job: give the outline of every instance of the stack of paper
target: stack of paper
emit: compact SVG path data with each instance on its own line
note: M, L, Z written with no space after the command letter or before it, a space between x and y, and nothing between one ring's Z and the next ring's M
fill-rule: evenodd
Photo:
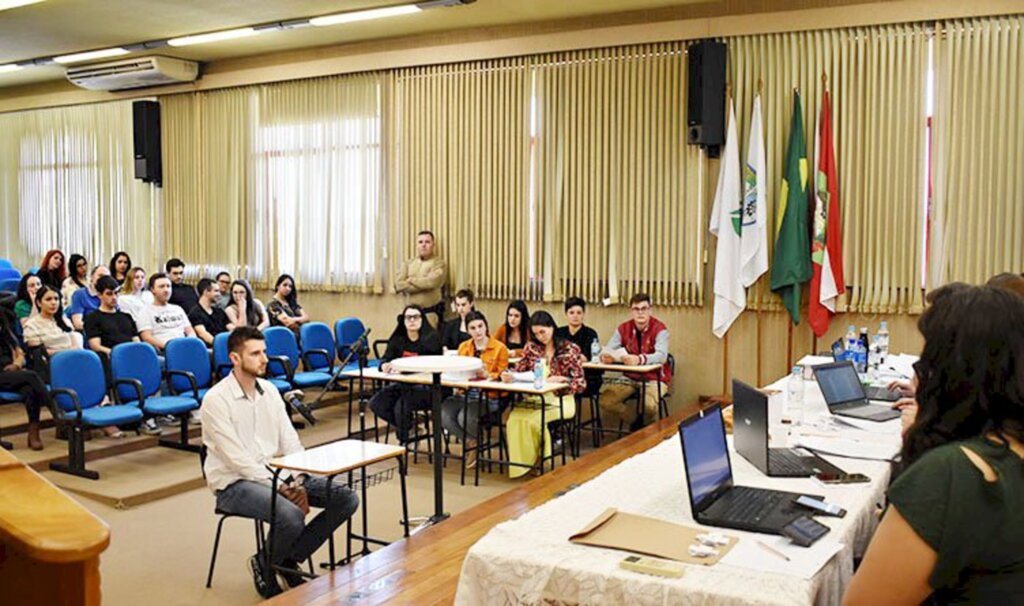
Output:
M787 538L779 536L765 536L756 539L744 537L721 559L719 563L765 572L799 577L805 579L810 579L837 553L845 546L841 543L827 540L823 538L810 547L806 548L795 545Z

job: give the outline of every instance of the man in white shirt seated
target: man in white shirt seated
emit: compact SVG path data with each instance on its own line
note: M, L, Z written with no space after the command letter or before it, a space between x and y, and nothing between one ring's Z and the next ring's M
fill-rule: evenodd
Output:
M239 327L232 332L228 341L229 355L234 367L232 373L214 386L202 400L202 440L207 452L204 468L208 485L216 494L218 510L265 521L270 519L272 473L266 464L270 459L303 450L278 391L268 382L260 378L265 372L268 359L263 334L255 327ZM307 525L304 520L310 506L323 507L327 502L326 478L302 476L280 485L276 499L276 526L274 532L273 563L297 570L358 507L359 499L353 491L336 483L331 485L330 506L319 514ZM264 598L280 593L280 587L274 576L265 570L265 554L258 553L248 560L257 590ZM285 574L283 579L292 587L303 580L297 575Z
M165 273L154 273L149 280L149 288L154 298L153 302L143 308L137 326L141 340L154 346L158 353L162 355L167 342L171 339L196 335L184 310L179 306L169 302L171 294L171 282Z

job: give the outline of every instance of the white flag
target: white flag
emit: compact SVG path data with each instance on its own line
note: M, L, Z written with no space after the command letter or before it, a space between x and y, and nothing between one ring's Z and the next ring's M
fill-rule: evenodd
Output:
M710 230L717 238L714 290L713 332L720 339L745 307L746 295L741 279L741 227L743 204L740 182L740 169L733 103L730 98L726 141L721 158L718 182L711 215Z
M752 119L749 137L747 159L743 173L744 189L741 237L741 273L742 284L746 287L751 286L768 269L767 250L766 172L766 165L761 116L760 96L758 94L753 101Z

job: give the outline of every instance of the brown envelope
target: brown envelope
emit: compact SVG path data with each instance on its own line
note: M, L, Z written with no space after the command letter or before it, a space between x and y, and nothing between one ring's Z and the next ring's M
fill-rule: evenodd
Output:
M615 549L694 564L709 566L718 562L738 541L737 537L728 536L729 541L727 545L715 547L720 555L703 558L692 557L688 551L689 546L699 544L696 535L711 532L722 532L718 529L688 527L652 518L622 512L610 507L580 531L569 538L572 543Z

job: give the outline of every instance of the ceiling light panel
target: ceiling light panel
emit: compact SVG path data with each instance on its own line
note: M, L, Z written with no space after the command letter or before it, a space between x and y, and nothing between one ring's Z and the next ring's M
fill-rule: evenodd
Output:
M179 47L242 38L255 35L260 32L252 27L242 28L175 38L168 40L168 45L175 47Z
M74 63L79 62L112 57L125 55L130 53L129 50L119 47L111 48L72 54L54 57L53 61L62 64Z
M310 23L315 26L328 26L376 19L411 14L421 12L422 9L414 4L397 6L335 14L310 19Z

